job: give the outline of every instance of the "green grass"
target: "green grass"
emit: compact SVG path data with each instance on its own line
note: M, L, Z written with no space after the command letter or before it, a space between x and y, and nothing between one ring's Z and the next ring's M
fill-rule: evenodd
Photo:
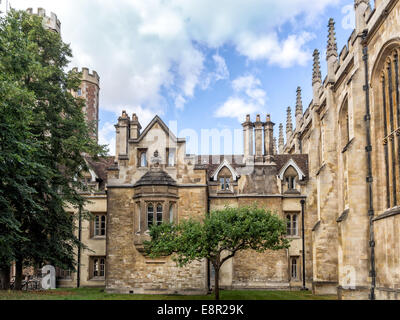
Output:
M105 293L103 288L70 288L66 288L46 291L32 292L0 291L0 300L214 300L214 295L198 296L168 295L143 295L113 294ZM336 296L316 296L308 291L236 291L221 291L221 300L337 300Z

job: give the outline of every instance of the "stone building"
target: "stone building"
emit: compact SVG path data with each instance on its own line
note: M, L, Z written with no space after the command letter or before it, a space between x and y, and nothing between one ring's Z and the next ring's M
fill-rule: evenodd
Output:
M312 278L313 288L316 293L337 293L341 299L365 299L375 297L379 299L399 299L400 273L400 192L400 136L399 76L400 30L400 5L398 0L376 0L372 9L367 0L355 0L356 27L343 49L338 53L335 37L334 20L330 20L328 25L327 76L322 81L320 69L319 52L315 50L312 82L313 90L313 99L304 114L296 109L296 129L290 133L285 145L280 144L281 151L290 154L309 154L309 180L307 186L307 214L316 217L316 223L308 233L308 248L312 253Z
M283 124L279 125L278 146L275 145L274 126L268 114L263 120L259 114L253 122L248 115L243 124L244 151L242 155L186 155L186 140L175 136L157 115L142 131L138 116L122 112L116 125L116 155L97 162L87 159L91 169L87 174L87 180L94 188L87 196L91 201L85 209L93 213L92 221L81 220L80 238L90 249L79 253L79 274L59 270L59 285L103 286L110 292L137 293L205 293L211 285L212 271L207 261L193 263L185 268L179 268L168 258L150 259L143 254L143 241L149 238L148 225L165 221L176 222L189 217L201 217L208 211L228 205L237 207L254 203L271 210L287 220L287 234L292 240L290 249L260 254L250 251L240 253L223 266L220 282L223 288L248 289L300 289L304 267L306 285L317 294L337 294L340 299L400 299L400 105L399 100L400 0L375 0L373 9L367 0L355 0L356 27L343 49L338 53L335 35L335 22L331 19L328 24L327 75L322 80L319 51L315 50L312 77L313 98L304 113L300 86L296 93L295 126L292 122L292 108L287 108L286 139ZM88 121L98 120L99 77L83 70L82 94L87 102ZM305 266L302 265L301 200L305 200Z

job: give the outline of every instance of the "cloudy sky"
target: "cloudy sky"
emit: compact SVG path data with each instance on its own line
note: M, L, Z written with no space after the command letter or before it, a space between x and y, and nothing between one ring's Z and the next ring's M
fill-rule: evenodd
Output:
M320 49L323 74L326 69L325 56L328 18L335 18L339 50L345 45L354 25L352 0L155 0L9 0L13 8L20 9L44 7L48 13L55 12L61 21L63 40L71 45L74 57L69 66L87 67L98 72L101 78L100 115L100 142L110 144L111 154L114 153L114 125L122 110L137 113L143 128L157 113L168 124L172 121L176 121L175 133L186 133L189 128L200 135L201 129L238 129L246 114L251 113L253 120L258 112L264 115L270 113L275 124L275 135L278 135L278 123L285 122L287 106L295 106L297 85L303 88L303 104L305 110L311 99L312 50ZM234 141L230 147L234 153L242 153L242 141ZM187 153L208 152L196 149L189 139Z

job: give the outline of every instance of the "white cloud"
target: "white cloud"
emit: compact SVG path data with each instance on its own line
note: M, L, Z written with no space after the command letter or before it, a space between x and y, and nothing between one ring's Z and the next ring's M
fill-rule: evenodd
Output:
M237 50L242 54L253 60L266 59L270 64L274 64L284 68L291 67L296 64L301 65L305 65L312 55L310 50L304 48L304 45L315 37L313 34L307 32L303 32L299 34L292 34L282 41L280 41L276 33L272 33L264 36L256 36L252 34L246 33L243 34L239 37L237 45Z
M261 81L252 75L248 75L239 77L232 81L232 87L234 91L233 96L229 97L215 112L214 116L220 118L228 117L231 118L237 118L239 122L242 122L247 114L261 113L265 112L266 96L266 92L261 87Z
M111 122L106 122L99 131L99 144L102 145L107 145L109 150L108 154L113 155L115 155L115 140L116 142L115 133L115 129L114 124L110 123Z
M218 81L223 80L229 79L230 74L224 58L218 54L214 54L212 58L215 66L215 71L209 72L206 77L205 76L203 80L201 83L201 88L204 90L208 88L211 84Z
M307 44L312 38L312 33L306 30L312 29L317 17L329 6L337 4L341 0L246 0L114 0L63 0L12 0L13 8L42 7L57 14L62 24L62 35L65 42L70 43L74 54L71 66L88 67L97 71L101 78L100 106L103 110L112 111L118 116L125 106L141 106L131 109L146 118L149 113L162 115L167 112L168 104L167 99L172 98L176 108L182 110L187 102L194 97L197 88L205 89L217 81L229 79L229 72L223 56L216 53L220 47L227 46L250 60L261 60L268 64L286 67L303 64L312 57ZM258 106L262 106L263 93L253 89L253 99ZM280 32L282 25L292 30L289 34ZM211 64L207 64L211 51Z

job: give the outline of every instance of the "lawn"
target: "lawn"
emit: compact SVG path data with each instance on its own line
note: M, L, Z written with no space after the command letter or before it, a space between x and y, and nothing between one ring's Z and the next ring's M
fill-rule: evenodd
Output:
M143 295L113 294L105 293L103 288L75 288L71 289L59 289L46 291L30 292L0 291L0 300L214 300L214 295L199 296L165 295ZM336 300L337 296L318 296L314 295L309 291L247 291L232 290L234 291L221 291L221 300Z

